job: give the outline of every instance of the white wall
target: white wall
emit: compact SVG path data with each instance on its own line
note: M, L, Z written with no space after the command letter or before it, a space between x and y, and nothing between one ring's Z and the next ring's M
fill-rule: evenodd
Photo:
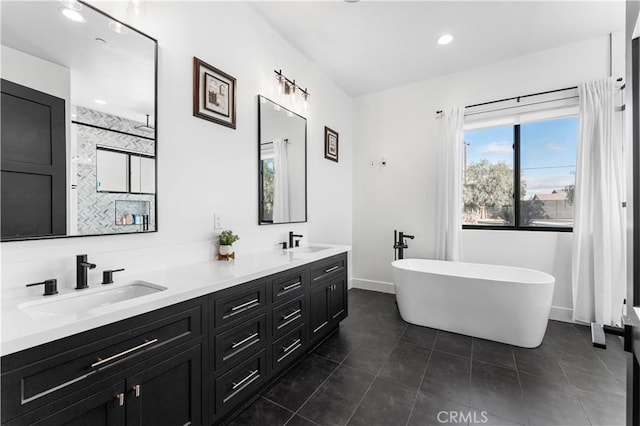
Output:
M364 96L356 100L354 163L354 239L353 244L354 286L393 292L390 263L393 259L393 229L399 229L417 237L409 243L408 257L431 258L435 255L436 144L437 126L435 112L449 105L467 105L521 95L574 86L581 82L609 75L609 35L548 50L453 74ZM553 274L557 279L553 302L555 317L566 319L572 305L571 288L571 233L465 230L463 234L463 259L467 261L530 267ZM380 165L381 157L387 157L387 166ZM623 70L617 61L613 69Z
M23 284L49 278L58 278L67 287L74 287L75 255L85 253L99 266L90 272L90 282L99 282L100 270L124 266L129 272L155 269L176 264L212 260L214 252L213 212L221 215L223 228L232 228L241 238L235 245L237 255L276 246L292 230L304 235L306 241L351 244L352 196L351 176L353 101L318 68L277 34L247 4L227 2L146 2L146 17L134 23L137 28L159 40L158 155L158 176L159 232L154 234L93 237L2 243L2 289L5 296L12 292L25 291ZM283 104L285 100L276 93L274 69L282 69L285 74L304 84L311 93L308 121L308 170L309 222L305 224L258 226L257 129L258 120L257 95L262 94ZM192 116L192 63L195 56L237 78L237 129L233 130ZM340 132L340 164L323 159L323 129L326 124ZM118 5L102 3L98 6L128 22L132 19L119 14Z

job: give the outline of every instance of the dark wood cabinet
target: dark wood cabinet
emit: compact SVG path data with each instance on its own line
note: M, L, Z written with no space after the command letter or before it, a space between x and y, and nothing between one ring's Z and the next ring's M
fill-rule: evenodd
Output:
M114 409L121 406L127 408L131 406L130 392L136 384L140 387L142 383L128 383L140 373L154 375L185 349L185 345L196 344L201 353L205 326L206 308L203 298L185 302L75 335L10 355L2 357L2 424L20 425L45 424L95 424L84 419L103 417L108 424L133 424L120 419L120 411ZM202 386L201 373L202 353L188 361L191 375L184 378L200 388L197 393L191 390L188 394L201 414ZM152 401L153 392L145 400ZM195 416L201 422L202 414ZM96 419L96 424L103 424Z
M312 341L324 334L329 329L330 307L330 282L321 282L320 284L315 286L311 291L310 298L310 310L309 319L310 337Z
M239 361L255 352L261 348L266 347L268 339L266 327L266 313L260 315L221 333L216 333L214 347L216 348L214 355L215 369L219 371L231 366Z
M331 280L329 295L329 313L330 321L336 324L338 323L347 316L348 303L347 302L347 280L343 276L335 279Z
M272 302L274 306L293 297L304 295L308 288L308 279L309 273L307 267L300 267L276 275L272 282Z
M276 340L286 334L293 329L302 326L307 320L308 313L307 302L307 295L304 294L296 298L277 307L273 308L272 313L272 339Z
M347 292L346 255L338 255L312 265L311 276L315 277L311 285L309 313L309 333L311 342L315 342L337 326L342 319L346 318L348 313Z
M256 313L264 310L267 305L267 286L270 280L268 279L261 279L227 289L214 293L213 306L214 318L213 327L220 328L238 322Z
M347 288L346 279L341 277L331 279L327 279L315 284L311 291L310 300L310 320L309 318L311 340L315 341L323 336L339 324L339 322L347 316Z
M266 349L263 349L252 357L226 372L219 377L215 379L214 385L215 393L215 412L218 419L223 415L228 413L244 401L252 398L254 394L265 381L268 377L267 354Z
M130 369L123 372L124 378L107 386L102 386L97 392L90 389L66 396L62 400L64 407L59 409L45 407L33 411L5 424L10 425L56 426L60 425L95 426L114 426L171 425L202 425L201 395L202 391L202 370L201 366L202 352L201 344L189 347L181 347L167 352L165 356L157 356L144 363L137 369Z
M304 323L303 325L289 333L273 343L272 352L272 371L280 370L284 368L288 365L306 350L308 346L307 331Z
M202 366L201 359L202 347L200 343L192 347L153 365L146 369L126 379L126 426L161 425L202 425Z
M45 426L57 426L61 425L78 426L94 425L99 426L116 426L125 424L125 396L124 392L125 384L121 381L109 386L105 386L101 389L80 400L70 402L69 405L49 415L41 410L37 410L26 415L3 424L10 426L24 425Z
M347 316L347 258L345 253L225 289L206 296L177 304L13 354L2 357L2 425L125 425L129 426L160 425L213 425L227 420L258 395L261 390L311 350Z

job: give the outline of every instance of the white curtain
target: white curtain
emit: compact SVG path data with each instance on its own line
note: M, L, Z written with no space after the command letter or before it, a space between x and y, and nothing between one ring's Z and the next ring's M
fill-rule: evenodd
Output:
M439 120L438 157L437 196L436 237L437 241L436 258L442 260L459 261L461 252L462 200L462 147L463 139L464 107L452 107L444 110Z
M273 208L273 223L290 221L289 192L289 170L287 148L287 141L280 139L273 141L274 153L274 185Z
M613 78L606 78L579 85L579 137L577 154L574 211L572 279L573 295L573 319L587 322L594 321L601 324L619 324L626 285L626 264L625 221L622 205L624 191L621 135L616 132L615 104L614 100L615 90Z

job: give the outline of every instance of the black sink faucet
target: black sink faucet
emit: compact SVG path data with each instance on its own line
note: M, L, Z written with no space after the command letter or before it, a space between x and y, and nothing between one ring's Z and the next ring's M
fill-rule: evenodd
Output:
M293 248L294 246L294 238L301 238L304 236L300 234L294 234L293 230L292 232L291 230L289 233L289 248ZM296 246L298 246L299 245L299 241L296 241Z
M55 279L47 279L46 281L31 284L27 284L26 287L38 286L39 285L44 285L44 291L43 295L45 296L54 295L58 293L57 288L57 280Z
M88 288L88 269L95 269L96 265L87 261L87 254L77 255L76 263L77 267L77 277L76 290Z

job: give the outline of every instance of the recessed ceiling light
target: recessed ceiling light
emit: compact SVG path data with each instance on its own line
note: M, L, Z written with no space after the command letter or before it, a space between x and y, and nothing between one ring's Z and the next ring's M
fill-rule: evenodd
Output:
M97 42L102 43L106 43L106 40L103 39L99 37L96 37L94 40Z
M350 3L356 3L360 1L361 0L344 0L345 2Z
M84 18L78 11L67 8L63 8L62 7L61 12L64 16L73 21L82 23L86 22Z
M443 34L438 40L438 44L443 45L449 44L453 39L453 36L449 34Z
M99 99L94 99L94 101L96 104L105 105L106 103L106 101Z

